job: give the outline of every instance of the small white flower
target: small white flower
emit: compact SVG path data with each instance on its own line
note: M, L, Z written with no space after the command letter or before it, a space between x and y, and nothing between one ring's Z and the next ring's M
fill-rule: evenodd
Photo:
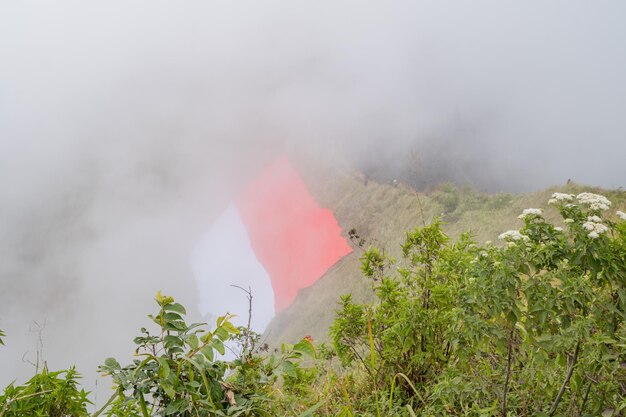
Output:
M538 216L542 215L542 211L541 209L531 208L527 208L529 209L524 209L522 213L517 217L520 219L525 219L527 216L532 215L538 215Z
M593 221L592 217L598 217L594 216L590 216L589 221L583 223L583 228L589 232L588 237L595 239L601 234L608 232L608 227L601 223Z
M590 231L594 230L595 226L595 223L591 222L586 222L583 224L583 228Z
M608 210L611 203L606 197L601 195L585 192L576 196L577 200L582 204L589 205L592 210Z
M626 220L626 213L625 213L621 211L617 211L616 214L617 216L623 220Z
M556 192L552 194L552 198L548 201L548 204L555 204L559 202L568 201L572 201L575 195L571 194L561 193Z
M485 240L485 245L488 246L492 245L493 242L491 240L487 240L486 242Z
M594 222L598 223L602 222L602 219L599 217L595 215L591 216L589 216L587 220L590 222Z
M574 221L574 220L570 218L566 218L565 220L564 218L564 223L569 224L569 223L573 223Z
M554 230L560 232L564 231L563 230L563 228L561 227L554 227Z
M505 240L510 242L515 241L524 240L522 241L527 241L529 240L528 236L524 235L523 235L517 230L509 230L499 235L498 238L501 240Z

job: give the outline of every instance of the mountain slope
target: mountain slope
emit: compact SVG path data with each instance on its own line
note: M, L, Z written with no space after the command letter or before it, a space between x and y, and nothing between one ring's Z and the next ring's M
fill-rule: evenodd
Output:
M559 214L546 203L554 191L576 194L587 190L605 195L613 202L612 211L626 208L626 192L619 190L611 191L572 183L526 194L485 194L466 187L443 184L425 192L418 193L403 184L382 184L368 179L362 174L321 165L308 161L300 161L300 168L310 190L322 206L332 209L347 237L348 231L352 230L359 237L350 239L356 250L338 262L313 286L300 291L295 303L274 318L265 333L265 340L273 347L281 342L295 342L305 335L310 335L317 341L326 340L328 327L334 318L336 304L341 294L352 293L355 302L363 302L372 298L372 285L361 275L359 257L367 246L377 246L398 260L405 231L430 223L435 217L441 217L445 223L444 229L453 239L468 230L477 242L497 241L497 236L504 231L521 227L522 223L517 217L523 209L531 207L544 208L546 220L556 221ZM358 243L363 238L362 249Z

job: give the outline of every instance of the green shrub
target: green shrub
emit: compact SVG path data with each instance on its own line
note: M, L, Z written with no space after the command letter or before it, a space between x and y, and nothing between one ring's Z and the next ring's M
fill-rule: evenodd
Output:
M112 376L118 396L106 412L108 416L187 416L191 417L216 416L272 416L273 387L280 376L287 381L291 378L297 379L300 369L298 365L302 357L315 354L313 347L309 340L303 340L294 346L284 345L281 354L264 358L255 353L249 328L236 328L231 324L229 315L219 317L213 330L207 331L204 324L188 324L184 321L185 309L171 297L162 295L159 291L156 298L159 308L157 315L148 317L158 326L156 332L152 333L145 328L141 329L141 335L133 340L138 346L135 353L140 358L123 367L113 358L108 358L100 369L104 374ZM238 340L244 344L241 355L232 361L219 360L218 355L225 355L226 343L232 340Z
M502 233L503 246L478 245L465 234L457 242L449 243L438 222L406 234L401 261L389 259L375 249L367 250L362 257L363 273L374 282L376 302L369 305L354 304L349 296L342 297L340 310L330 332L336 351L349 374L363 384L352 393L351 408L354 412L376 415L395 413L407 406L417 415L620 415L626 407L626 222L615 222L601 216L611 205L604 197L584 192L577 196L555 193L550 203L556 205L568 230L546 222L540 209L526 209L520 217L524 222L524 228ZM380 400L386 395L391 399L388 403Z
M149 317L156 326L152 332L144 327L135 339L137 359L125 366L110 357L99 370L113 377L115 393L103 408L94 414L122 417L177 416L380 416L549 416L624 415L626 409L626 222L626 214L618 212L619 222L605 215L611 204L604 196L587 193L574 195L555 193L549 203L555 206L563 220L562 228L545 220L542 209L527 209L519 216L525 226L501 234L502 245L476 244L467 233L452 243L442 231L440 220L406 233L399 261L374 247L366 250L361 258L361 271L373 284L375 303L356 304L350 295L341 296L337 317L330 329L332 346L319 345L317 352L308 338L268 355L256 348L259 337L246 327L234 328L228 315L218 318L211 332L204 324L186 324L184 307L169 297L157 294L158 313ZM8 385L0 399L0 417L35 416L87 416L87 392L78 389L76 370L50 372L45 368L23 386ZM230 362L220 359L229 345L237 350L238 357ZM464 194L462 204L479 204Z
M31 416L64 417L68 416L81 417L89 415L86 408L90 402L87 398L88 393L78 389L78 373L72 368L64 371L50 372L45 368L25 384L17 387L13 383L8 386L0 397L0 417L22 417Z

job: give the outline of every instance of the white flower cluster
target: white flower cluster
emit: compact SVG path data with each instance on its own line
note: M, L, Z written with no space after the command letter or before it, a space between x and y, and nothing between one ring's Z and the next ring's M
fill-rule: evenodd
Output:
M570 218L565 218L563 222L569 224L574 222L574 220Z
M621 211L617 211L616 214L620 219L625 220L626 220L626 213L625 213Z
M541 209L531 208L527 208L529 209L524 209L522 213L517 217L520 219L525 219L527 216L532 215L542 215L542 211Z
M520 233L518 230L509 230L499 235L498 238L501 240L513 241L517 241L521 240L528 241L529 237Z
M583 223L583 228L589 232L588 237L593 239L598 238L602 234L608 231L607 227L601 223L602 220L597 216L588 216L587 222Z
M554 227L554 230L558 232L562 232L564 229L561 227Z
M548 202L548 204L555 204L566 201L572 201L575 195L571 194L561 193L557 192L553 193L552 197Z
M576 196L577 200L582 204L588 204L592 210L608 210L611 203L606 197L601 195L585 192Z

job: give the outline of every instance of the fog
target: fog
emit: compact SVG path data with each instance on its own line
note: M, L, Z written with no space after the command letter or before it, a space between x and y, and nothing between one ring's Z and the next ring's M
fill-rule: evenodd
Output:
M195 289L189 259L194 246L242 185L279 152L315 151L337 156L379 178L401 177L411 170L437 180L456 180L490 191L527 191L571 180L608 187L623 187L626 182L626 3L619 1L430 1L314 1L93 2L77 1L33 2L0 0L0 329L7 331L7 347L0 347L0 385L30 375L37 348L37 333L29 330L34 320L43 324L43 355L52 369L76 364L92 387L95 367L108 356L129 357L133 337L152 308L152 296L159 289L180 299L197 319Z

